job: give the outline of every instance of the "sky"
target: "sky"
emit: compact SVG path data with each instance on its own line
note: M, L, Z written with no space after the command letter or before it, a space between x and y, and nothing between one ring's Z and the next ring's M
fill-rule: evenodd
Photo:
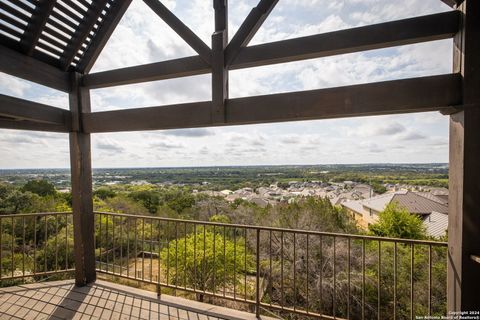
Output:
M92 162L94 167L139 167L310 164L360 163L414 163L448 162L448 117L436 112L414 114L254 125L176 130L92 134ZM452 66L452 40L440 40L426 43L240 70L230 72L230 98L315 89L388 80L450 73ZM448 7L439 0L280 0L250 44L257 44L446 11ZM95 72L195 55L194 51L140 0L133 1L100 56L91 72ZM179 103L211 100L210 75L197 76L101 89L91 90L92 111L100 111L165 105ZM68 134L26 131L0 130L0 168L69 168ZM163 2L206 43L210 46L214 14L211 0L164 0ZM68 95L60 92L4 74L0 72L0 93L68 109ZM229 37L231 38L258 0L229 0Z

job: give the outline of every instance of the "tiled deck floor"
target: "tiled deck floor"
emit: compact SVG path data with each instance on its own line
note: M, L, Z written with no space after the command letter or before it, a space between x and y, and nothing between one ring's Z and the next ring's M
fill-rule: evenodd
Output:
M73 280L21 285L0 289L0 319L50 319L54 320L61 319L171 319L201 320L232 319L256 319L253 314L238 311L170 296L162 295L161 299L157 298L155 293L99 280L94 284L83 287L75 287Z

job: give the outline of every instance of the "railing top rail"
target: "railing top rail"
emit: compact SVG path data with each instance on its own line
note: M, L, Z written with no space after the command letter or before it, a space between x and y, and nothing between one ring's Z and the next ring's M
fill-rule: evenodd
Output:
M314 235L321 236L327 236L348 238L362 240L362 239L369 240L391 242L396 242L440 246L447 246L449 243L439 241L410 239L383 237L375 236L340 233L316 231L309 230L291 229L274 227L250 225L234 224L220 223L216 222L180 219L141 215L96 211L93 213L97 214L127 217L127 218L146 219L173 222L208 225L215 226L237 228L243 228L247 229L273 231Z
M72 214L72 212L44 212L40 213L32 213L10 214L0 214L0 219L5 218L25 217L40 216L57 215L61 215Z

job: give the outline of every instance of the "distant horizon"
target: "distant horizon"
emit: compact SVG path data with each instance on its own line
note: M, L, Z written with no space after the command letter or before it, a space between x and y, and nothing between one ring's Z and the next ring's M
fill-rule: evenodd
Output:
M221 168L244 167L246 168L251 167L292 167L325 166L346 166L369 165L439 165L448 165L448 162L397 162L399 163L391 162L366 162L362 163L337 163L315 164L270 164L248 165L227 165L183 166L150 166L128 167L129 166L121 167L92 167L93 170L98 169L178 169L201 168ZM11 171L18 170L70 170L70 167L54 167L50 168L46 167L40 167L36 168L32 167L28 168L26 167L24 168L0 168L0 170L7 170Z

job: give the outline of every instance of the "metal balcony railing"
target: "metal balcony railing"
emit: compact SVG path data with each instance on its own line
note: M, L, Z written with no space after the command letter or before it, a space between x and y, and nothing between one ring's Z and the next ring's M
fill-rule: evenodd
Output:
M11 285L19 281L27 281L31 282L45 280L58 275L74 272L73 249L73 237L72 216L71 212L59 212L57 213L43 213L21 214L0 215L0 286Z
M263 309L283 315L294 314L321 318L374 319L412 319L417 315L446 315L446 286L447 242L398 239L368 236L264 227L173 219L137 215L95 212L95 232L97 272L154 286L161 293L180 293L189 298L213 302L223 299L255 309L258 315Z

